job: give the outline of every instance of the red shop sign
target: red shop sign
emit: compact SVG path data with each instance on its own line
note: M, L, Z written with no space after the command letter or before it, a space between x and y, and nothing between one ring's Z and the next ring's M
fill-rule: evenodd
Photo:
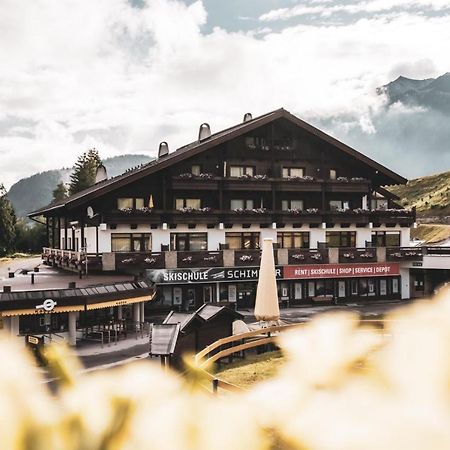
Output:
M283 266L283 279L306 279L329 278L371 277L384 276L394 276L399 275L399 263L369 263L365 264L333 264L311 265Z

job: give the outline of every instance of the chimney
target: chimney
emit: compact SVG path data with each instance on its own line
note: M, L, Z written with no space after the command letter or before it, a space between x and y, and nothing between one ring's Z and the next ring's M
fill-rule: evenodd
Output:
M97 168L96 170L95 183L98 183L102 181L107 180L108 176L107 175L107 171L104 165L102 164L100 164Z
M250 113L246 113L244 116L243 121L244 123L249 121L252 120L252 114Z
M169 153L169 147L167 143L167 142L164 141L160 143L159 148L158 154L158 158L161 158L168 155Z
M201 141L210 137L211 136L211 132L210 127L208 123L204 123L200 126L198 140Z

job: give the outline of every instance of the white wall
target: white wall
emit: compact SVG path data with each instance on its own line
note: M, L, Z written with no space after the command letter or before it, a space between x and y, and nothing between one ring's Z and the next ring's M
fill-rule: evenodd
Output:
M366 241L371 241L372 237L372 234L371 234L373 230L367 227L365 228L357 228L356 241L356 246L359 248L364 248L366 245Z
M219 250L219 244L221 244L225 243L225 230L215 229L209 229L208 232L208 250L210 251L214 251Z
M407 268L400 268L401 283L401 298L404 299L409 299L410 297L410 278L409 269Z
M326 230L321 228L314 228L310 229L310 248L317 249L318 245L317 246L318 242L325 242L326 240Z
M348 228L343 228L336 226L326 230L321 227L317 228L311 228L307 225L297 228L287 225L283 228L274 229L271 227L262 229L257 225L253 225L249 228L244 228L240 225L235 225L231 228L220 230L218 226L213 229L207 229L206 226L199 226L194 229L190 229L185 225L178 225L176 229L171 229L163 230L162 225L157 229L151 229L149 225L142 224L136 229L132 230L129 225L118 225L115 230L108 229L103 232L99 227L98 234L98 249L100 253L106 253L111 252L111 233L151 233L152 237L152 251L157 252L161 251L161 244L166 245L170 245L170 233L176 232L180 233L185 232L208 232L208 250L213 251L218 250L220 243L225 243L225 234L228 232L260 232L261 241L267 237L277 241L277 232L289 232L310 231L310 244L311 248L317 248L317 242L326 242L326 231L356 231L357 235L356 242L357 247L365 247L365 241L371 241L371 235L372 231L391 231L395 230L401 232L401 246L406 247L410 245L410 228L400 228L402 227L388 228L384 226L374 229L368 227L362 228L358 228L354 225ZM95 227L85 227L85 236L87 240L89 253L96 253L96 232ZM74 235L80 239L81 246L81 230L77 229ZM72 229L68 228L68 237L72 237ZM61 230L61 238L64 237L64 230Z

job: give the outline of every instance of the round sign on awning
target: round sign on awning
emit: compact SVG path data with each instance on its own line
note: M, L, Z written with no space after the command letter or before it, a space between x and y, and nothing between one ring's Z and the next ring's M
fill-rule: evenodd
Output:
M43 309L47 312L48 312L52 311L57 304L53 299L48 299L44 300L43 304L39 305L36 306L36 309Z

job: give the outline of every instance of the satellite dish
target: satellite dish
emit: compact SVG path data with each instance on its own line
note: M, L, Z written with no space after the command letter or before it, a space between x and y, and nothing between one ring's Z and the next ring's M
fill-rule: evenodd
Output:
M90 206L88 206L87 209L87 216L92 219L94 216L94 211L92 207Z

